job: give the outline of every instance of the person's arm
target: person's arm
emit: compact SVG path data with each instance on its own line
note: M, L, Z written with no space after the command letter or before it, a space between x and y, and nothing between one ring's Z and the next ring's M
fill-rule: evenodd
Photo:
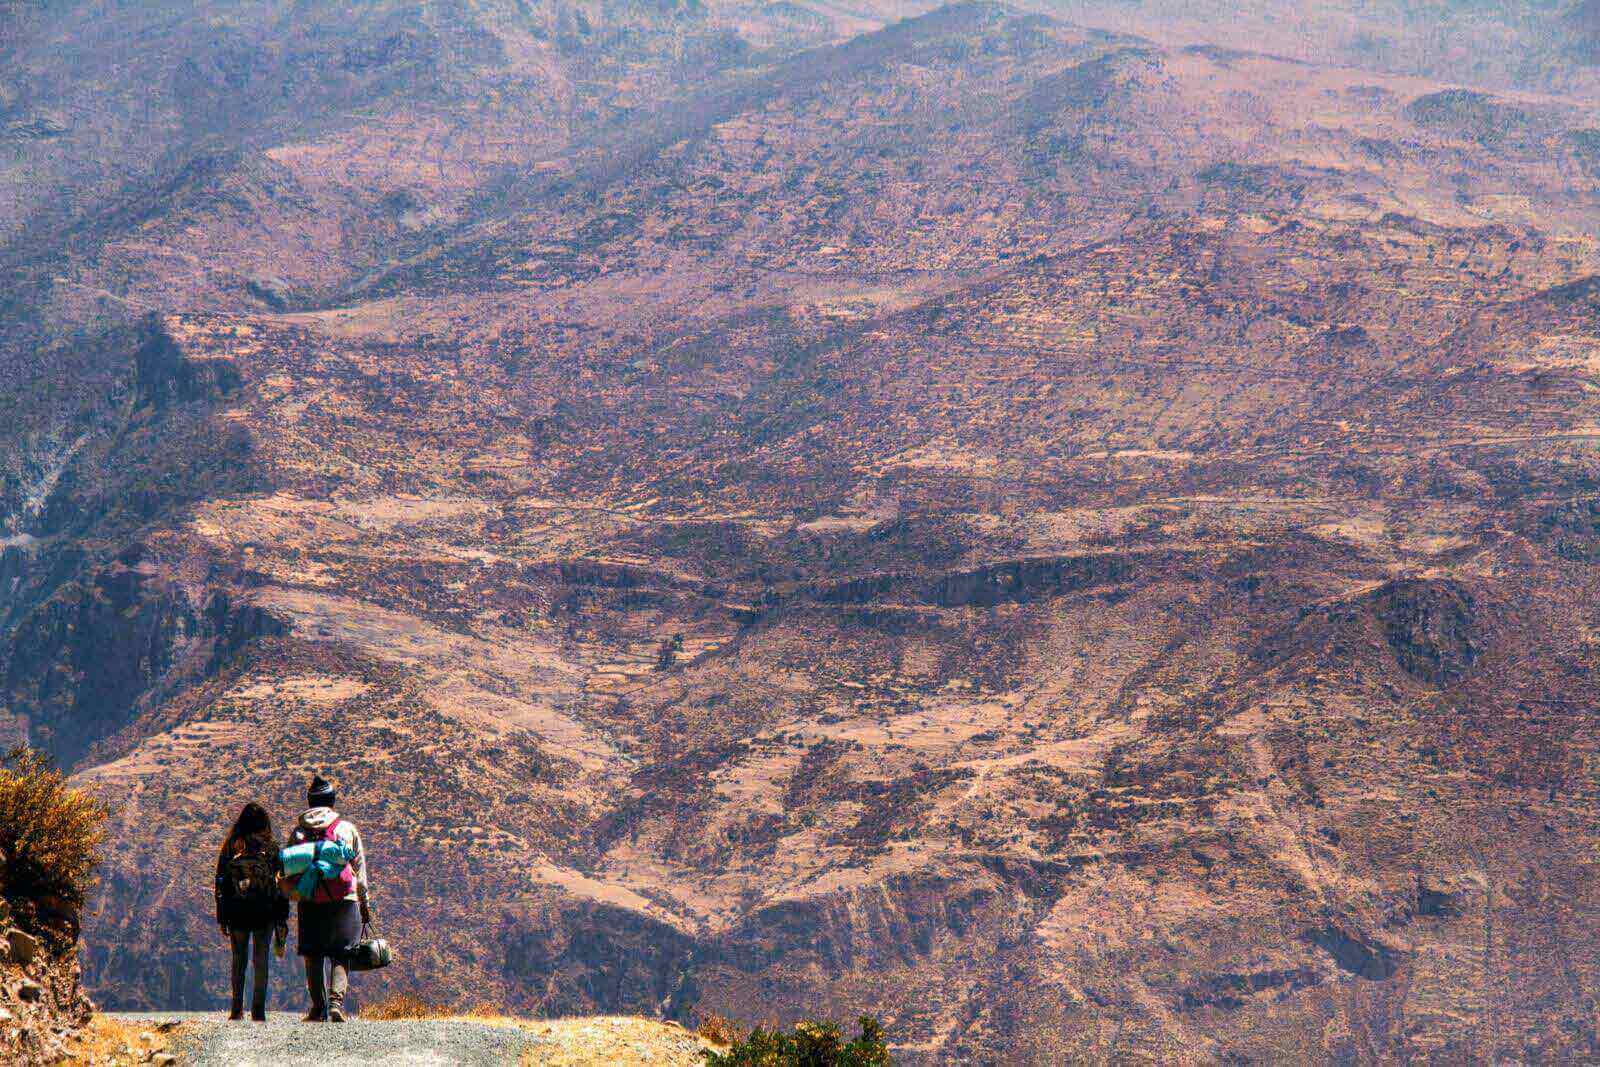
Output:
M216 919L220 928L226 931L227 927L225 919L226 872L227 842L219 851L216 867L214 892Z
M274 867L274 925L280 929L287 926L289 911L289 899L279 887L279 881L285 874L280 853L275 853L273 861Z
M363 924L371 922L371 910L366 856L359 829L352 824L350 828L352 832L356 887Z

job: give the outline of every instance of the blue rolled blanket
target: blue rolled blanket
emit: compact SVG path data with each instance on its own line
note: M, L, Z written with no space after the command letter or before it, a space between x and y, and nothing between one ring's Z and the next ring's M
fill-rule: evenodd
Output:
M289 877L297 877L294 894L297 899L308 900L321 880L336 878L354 858L354 851L337 841L312 841L282 849L280 855L284 873Z

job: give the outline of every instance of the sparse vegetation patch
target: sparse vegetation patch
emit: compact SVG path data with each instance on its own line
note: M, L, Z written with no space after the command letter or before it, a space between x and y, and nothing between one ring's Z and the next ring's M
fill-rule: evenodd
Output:
M805 1020L788 1030L756 1028L725 1051L708 1050L704 1053L707 1067L888 1067L892 1061L881 1024L872 1016L860 1016L860 1034L847 1043L838 1024Z

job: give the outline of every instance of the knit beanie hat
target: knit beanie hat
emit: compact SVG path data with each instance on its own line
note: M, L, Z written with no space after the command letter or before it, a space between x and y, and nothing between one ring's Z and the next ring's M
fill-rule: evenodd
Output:
M307 802L309 807L332 807L335 801L335 794L334 787L319 774L315 774L307 790Z

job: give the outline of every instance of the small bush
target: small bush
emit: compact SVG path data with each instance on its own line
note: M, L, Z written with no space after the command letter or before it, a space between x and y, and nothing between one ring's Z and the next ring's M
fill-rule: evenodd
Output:
M108 810L103 801L81 790L69 787L63 774L51 766L45 754L21 746L10 751L0 766L0 894L8 905L12 921L28 931L42 935L58 949L67 948L77 940L80 914L105 837Z
M888 1067L892 1063L881 1024L872 1016L860 1016L861 1034L846 1045L836 1024L805 1021L796 1024L791 1031L756 1029L724 1053L708 1050L704 1054L708 1067Z
M697 1014L695 1029L697 1035L716 1045L729 1046L739 1043L744 1037L744 1029L725 1016L712 1012Z

